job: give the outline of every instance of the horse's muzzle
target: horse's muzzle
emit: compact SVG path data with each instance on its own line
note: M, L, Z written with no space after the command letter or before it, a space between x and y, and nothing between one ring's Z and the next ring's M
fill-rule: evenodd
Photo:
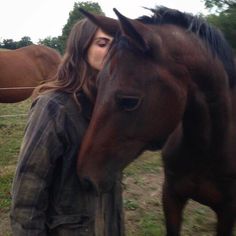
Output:
M84 178L80 179L80 182L83 190L87 192L92 193L96 195L100 194L99 193L99 190L95 183L88 177L82 177Z

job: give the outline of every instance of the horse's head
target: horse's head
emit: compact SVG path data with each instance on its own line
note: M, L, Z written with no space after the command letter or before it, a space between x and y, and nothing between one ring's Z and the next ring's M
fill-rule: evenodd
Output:
M198 70L199 61L207 62L207 54L203 49L203 45L196 36L186 31L182 28L171 24L159 25L145 24L138 20L132 20L125 17L115 10L119 20L121 34L115 40L105 67L101 72L98 81L98 93L91 121L83 142L78 160L77 169L80 179L86 183L90 183L103 190L110 186L116 175L138 156L141 152L147 149L160 149L170 135L178 126L183 118L189 94L190 82L190 72L196 74L196 78L201 82L206 77L200 76L202 71ZM94 23L102 27L102 22L98 19L92 18ZM203 71L212 70L209 62L208 67L204 67ZM185 68L187 63L190 69Z
M82 181L92 182L95 186L103 189L109 187L117 173L119 172L137 157L140 153L146 149L157 149L161 148L171 132L176 128L182 117L186 101L185 82L185 73L176 67L169 71L167 66L171 66L171 62L168 58L165 46L164 39L153 29L136 20L132 20L125 17L116 11L116 13L119 19L121 34L115 41L114 46L111 50L106 66L100 74L98 81L98 93L92 119L82 145L77 166L78 174ZM173 70L179 70L175 73L183 74L183 78L176 80ZM103 24L97 19L93 18L92 21L102 27Z

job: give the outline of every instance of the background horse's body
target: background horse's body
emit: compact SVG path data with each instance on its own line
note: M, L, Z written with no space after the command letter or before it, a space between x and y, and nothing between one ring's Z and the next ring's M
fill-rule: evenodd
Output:
M236 70L232 50L219 32L200 19L177 11L164 8L155 11L153 18L143 17L138 21L128 19L117 12L121 26L122 34L115 43L106 66L100 75L97 98L91 121L82 146L78 161L78 173L82 182L89 183L98 189L107 189L112 183L113 176L120 171L132 161L143 151L147 149L162 149L165 177L163 188L163 202L166 219L167 235L179 235L182 218L182 211L188 199L193 199L212 208L216 213L218 219L217 230L217 236L231 236L236 216ZM98 18L87 16L106 31L106 24Z
M34 87L47 80L51 78L56 72L58 66L61 60L60 54L55 50L51 48L41 45L32 45L14 50L6 50L0 51L0 103L12 103L21 101L26 99L31 96Z

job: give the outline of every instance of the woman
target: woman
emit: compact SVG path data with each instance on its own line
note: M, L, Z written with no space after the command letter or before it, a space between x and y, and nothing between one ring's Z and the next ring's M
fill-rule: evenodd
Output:
M36 93L38 95L32 105L20 153L18 165L13 183L11 217L13 235L22 236L64 235L68 236L77 235L107 235L112 236L123 235L123 222L121 189L119 180L110 193L97 197L90 193L84 192L79 183L76 173L76 160L82 138L88 125L96 93L96 75L103 65L105 55L112 41L112 37L104 33L88 20L81 20L73 28L68 39L65 55L54 80L37 88Z

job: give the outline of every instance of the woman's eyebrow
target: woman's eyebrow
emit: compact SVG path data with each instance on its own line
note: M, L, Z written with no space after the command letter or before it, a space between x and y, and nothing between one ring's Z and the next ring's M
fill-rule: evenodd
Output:
M104 37L98 37L100 36L96 37L95 36L95 40L99 39L108 40L112 40L110 38Z

